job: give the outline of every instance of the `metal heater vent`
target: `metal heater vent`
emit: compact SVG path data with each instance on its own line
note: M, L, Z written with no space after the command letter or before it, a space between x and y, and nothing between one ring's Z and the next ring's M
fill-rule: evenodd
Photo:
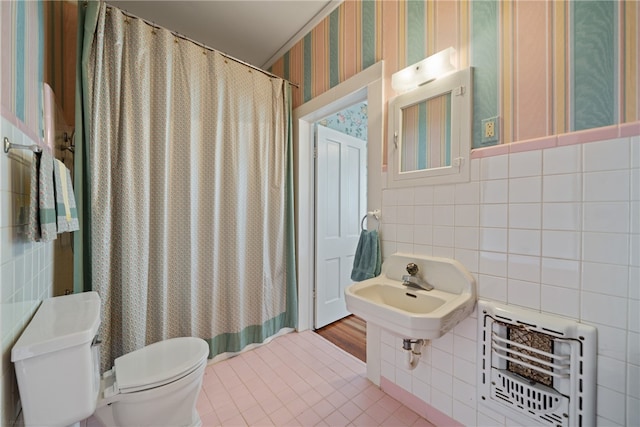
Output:
M529 425L533 422L547 426L595 426L596 366L596 329L573 321L520 308L482 301L478 302L479 340L479 402L516 421Z

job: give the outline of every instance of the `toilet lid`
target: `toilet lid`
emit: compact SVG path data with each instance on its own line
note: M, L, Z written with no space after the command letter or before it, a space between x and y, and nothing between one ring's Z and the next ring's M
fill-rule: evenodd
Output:
M206 361L209 353L209 346L203 339L192 337L182 337L161 341L124 355L115 360L115 371L116 379L120 393L129 393L157 387L174 381L184 377Z

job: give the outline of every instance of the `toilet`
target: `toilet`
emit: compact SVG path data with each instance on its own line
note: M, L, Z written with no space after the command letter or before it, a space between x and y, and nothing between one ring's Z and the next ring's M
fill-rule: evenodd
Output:
M195 406L200 391L210 347L203 339L192 337L173 338L155 343L117 358L112 368L100 376L100 354L97 334L100 323L100 297L95 291L50 298L44 300L31 321L12 349L11 359L15 367L25 426L66 426L75 424L93 415L106 426L201 426L201 421Z

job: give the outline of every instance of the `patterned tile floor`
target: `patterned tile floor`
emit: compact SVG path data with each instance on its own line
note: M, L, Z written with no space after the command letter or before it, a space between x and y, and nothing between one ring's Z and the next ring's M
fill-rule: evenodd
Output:
M236 357L206 367L202 390L197 405L204 427L217 426L434 426L414 412L386 394L366 379L365 364L311 331L292 333L278 337L268 344L246 352Z

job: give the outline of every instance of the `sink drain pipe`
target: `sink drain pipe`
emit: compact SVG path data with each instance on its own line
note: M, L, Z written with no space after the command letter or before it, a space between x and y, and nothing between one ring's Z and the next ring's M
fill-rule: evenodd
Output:
M409 370L413 370L417 365L419 361L421 354L421 350L425 343L424 339L413 340L407 339L403 339L403 349L406 355L406 366ZM415 343L415 347L411 346Z

